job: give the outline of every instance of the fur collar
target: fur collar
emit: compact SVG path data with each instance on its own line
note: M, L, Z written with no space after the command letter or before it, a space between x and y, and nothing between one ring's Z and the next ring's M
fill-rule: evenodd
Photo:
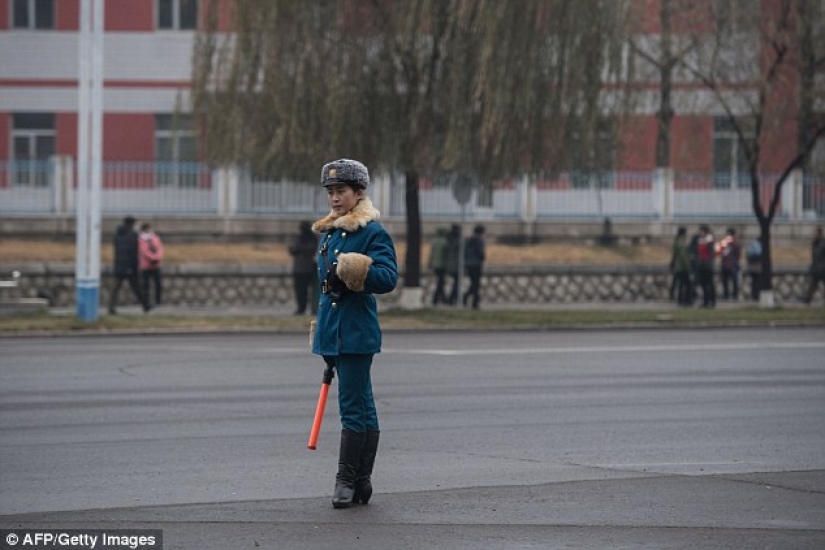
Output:
M352 232L356 231L360 228L366 226L368 222L376 220L380 217L380 213L372 204L371 200L367 197L363 197L351 211L337 218L332 211L325 217L315 222L312 227L313 231L318 233L322 233L334 228L337 228Z

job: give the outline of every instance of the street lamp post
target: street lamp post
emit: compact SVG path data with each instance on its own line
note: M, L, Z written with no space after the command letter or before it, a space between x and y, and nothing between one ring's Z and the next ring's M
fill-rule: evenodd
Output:
M75 267L76 317L89 323L98 320L100 288L100 251L101 217L103 78L103 45L104 17L103 0L81 0L80 11L78 95L78 190L76 220L76 263Z

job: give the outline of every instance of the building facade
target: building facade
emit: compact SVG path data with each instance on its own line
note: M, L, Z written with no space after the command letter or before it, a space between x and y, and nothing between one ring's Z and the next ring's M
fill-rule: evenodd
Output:
M203 166L190 110L190 88L195 40L206 3L195 0L134 0L127 2L105 2L103 129L104 188L159 189L165 192L150 201L170 201L169 193L191 190L202 192L216 187L214 174ZM49 164L53 158L74 159L77 155L78 127L78 39L80 0L0 0L0 190L35 189L54 185L55 167ZM695 79L676 77L673 88L670 165L676 173L674 188L742 188L745 159L727 114ZM639 100L632 115L615 124L608 121L605 133L612 145L605 146L600 165L555 179L535 183L540 191L594 187L655 193L653 175L657 167L656 146L658 127L659 84L653 66L639 76ZM761 168L767 175L780 172L794 155L798 130L794 112L782 126L771 129ZM67 190L48 193L53 205L39 210L27 204L44 200L35 195L0 194L0 212L71 211L71 200L54 197L69 194L76 185L70 177ZM654 44L661 38L660 0L632 0L639 7L640 29L639 44ZM256 204L252 190L239 190L235 199L226 199L226 190L209 194L194 208L205 212L220 211L228 202ZM753 10L753 0L702 0L733 22L735 14ZM801 211L825 216L825 193L804 191ZM812 173L825 176L825 138L813 151ZM825 114L823 73L816 77L816 117ZM130 199L122 205L103 203L107 212L119 212L141 202ZM495 212L494 194L479 193L478 200ZM774 0L760 0L759 16L768 17ZM799 81L791 75L786 86L790 97L796 97ZM221 29L230 29L228 10L221 10ZM675 24L673 34L686 36L696 29L689 29ZM589 173L594 169L602 174L595 183ZM289 202L291 195L280 194L276 201ZM239 187L231 179L226 188ZM270 206L265 212L281 211ZM74 173L70 164L65 173Z

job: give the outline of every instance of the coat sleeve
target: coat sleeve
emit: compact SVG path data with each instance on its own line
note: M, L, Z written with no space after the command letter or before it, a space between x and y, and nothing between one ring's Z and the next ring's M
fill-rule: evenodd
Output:
M164 258L164 248L162 240L156 234L152 236L156 246L156 252L157 260L160 261Z
M396 254L393 242L388 233L382 227L378 226L380 229L370 241L366 254L373 261L369 267L364 285L364 292L379 294L389 293L395 289L398 279Z

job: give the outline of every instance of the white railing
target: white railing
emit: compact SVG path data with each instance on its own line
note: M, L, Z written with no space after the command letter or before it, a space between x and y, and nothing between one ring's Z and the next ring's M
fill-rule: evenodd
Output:
M463 212L469 219L516 219L525 221L563 219L632 219L751 218L753 214L751 190L747 182L717 181L712 175L688 173L675 174L670 170L655 170L651 172L612 172L596 174L566 173L535 180L525 178L502 181L487 189L476 185ZM328 210L323 187L315 183L269 181L253 178L244 170L228 168L213 171L201 163L135 162L110 162L104 162L101 206L104 214L234 215L239 214L323 214ZM18 162L0 161L0 214L27 214L72 213L75 209L76 176L72 158L63 156L44 161ZM825 218L825 177L805 176L795 171L782 187L779 219L796 220ZM424 219L460 217L462 211L449 185L422 179L419 186L420 211ZM376 175L370 190L373 201L386 216L403 217L406 213L403 175ZM766 209L773 195L776 175L764 175L758 197Z
M216 212L218 201L212 181L212 172L205 164L190 162L150 162L119 161L103 163L103 181L101 197L102 209L103 213L133 213L196 214Z
M0 213L28 213L51 212L55 211L53 171L52 162L46 160L34 161L0 161Z
M555 178L539 181L536 185L536 217L639 218L653 218L657 216L654 200L652 173L626 172L596 174L589 177L583 174L562 174Z

